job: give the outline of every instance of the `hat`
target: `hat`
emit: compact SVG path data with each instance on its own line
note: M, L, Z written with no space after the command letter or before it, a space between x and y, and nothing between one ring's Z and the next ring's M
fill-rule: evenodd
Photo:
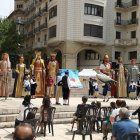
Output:
M26 76L25 76L24 80L28 77Z
M92 78L93 77L90 77L90 81Z
M49 54L51 54L51 56L55 56L56 58L57 53L53 52Z
M35 54L37 55L41 55L41 51L36 51Z
M59 72L58 71L57 76L62 74Z
M35 76L33 73L32 76Z
M106 58L110 58L109 57L106 53L104 56L104 60Z
M65 74L69 74L69 71L67 70L66 69Z

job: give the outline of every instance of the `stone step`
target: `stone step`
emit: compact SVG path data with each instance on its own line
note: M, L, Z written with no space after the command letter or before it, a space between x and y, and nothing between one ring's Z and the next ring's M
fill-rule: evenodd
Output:
M74 113L75 112L56 112L54 116L54 119L59 119L72 118ZM17 118L18 114L8 114L6 115L0 115L0 122L9 122L13 121ZM36 118L39 118L40 114L41 113L37 113L36 116Z
M0 128L13 128L15 124L15 121L10 121L12 122L0 122ZM53 123L56 124L61 124L70 123L70 122L72 118L67 118L63 119L54 119Z

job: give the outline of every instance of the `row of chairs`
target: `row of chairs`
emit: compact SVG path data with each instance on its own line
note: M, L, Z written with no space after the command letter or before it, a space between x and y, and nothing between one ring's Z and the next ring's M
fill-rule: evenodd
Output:
M30 112L34 113L36 116L36 114L38 110L38 108L36 107L32 108L29 108L25 109L24 114L24 122L27 123L31 124L34 129L36 133L38 133L40 125L43 123L44 125L44 138L46 135L46 126L48 123L48 125L49 132L50 134L52 129L52 136L54 136L53 125L53 119L55 114L56 108L54 107L44 108L42 111L42 118L38 118L26 120L26 114L28 114ZM51 130L50 131L50 127L51 125Z

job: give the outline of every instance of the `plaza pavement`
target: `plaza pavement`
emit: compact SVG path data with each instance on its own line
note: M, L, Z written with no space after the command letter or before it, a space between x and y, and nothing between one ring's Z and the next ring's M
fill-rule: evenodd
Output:
M54 136L52 136L50 132L50 135L47 128L47 136L45 137L42 135L38 134L37 136L37 140L71 140L72 138L73 133L69 130L71 130L71 124L69 123L65 124L54 124ZM9 101L11 100L8 100L4 102L0 101L0 112L5 110L6 109L18 109L20 104L22 103L23 99L24 98L8 98L13 100ZM55 104L55 100L53 97L51 100L54 105L52 106L55 106L57 111L57 108L67 108L65 109L71 108L76 109L77 104L80 104L82 102L81 99L82 98L70 98L70 105L68 106L62 106L64 105L56 106ZM0 140L12 140L12 133L14 129L15 128L2 128L4 129L0 129ZM137 107L140 106L140 100L135 100L125 99L128 106L131 106L132 109ZM42 103L42 99L40 98L36 99L32 99L31 101L34 105L35 106L40 107L40 106ZM93 140L102 140L102 134L100 133L93 132L92 137L93 135ZM109 106L110 102L112 101L116 101L116 99L110 99L110 101L108 102L102 102L102 106ZM82 140L82 136L76 135L75 138L75 140ZM89 98L88 102L86 103L91 104L92 101L94 101L94 98ZM103 99L101 97L100 99L96 99L99 101L103 101ZM88 140L90 139L89 136L86 136L86 140ZM137 119L132 120L138 123L138 119ZM64 100L60 99L61 104L64 102L62 101ZM109 134L108 138L110 139L111 134ZM74 128L73 130L76 130L76 124Z

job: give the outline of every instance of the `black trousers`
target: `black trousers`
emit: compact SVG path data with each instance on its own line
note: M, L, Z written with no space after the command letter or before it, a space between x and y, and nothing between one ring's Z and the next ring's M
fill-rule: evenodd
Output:
M69 88L67 88L63 87L63 99L68 99L69 95Z
M21 123L23 123L23 121L19 121L17 118L15 121L15 128Z
M140 88L137 88L137 96L139 96L140 90Z
M89 96L92 95L93 95L93 89L92 87L89 91Z

